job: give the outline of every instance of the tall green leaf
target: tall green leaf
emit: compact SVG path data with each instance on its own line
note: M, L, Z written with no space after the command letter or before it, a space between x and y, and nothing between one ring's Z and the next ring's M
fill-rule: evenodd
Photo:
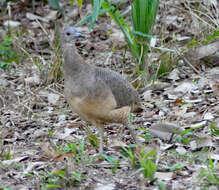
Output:
M61 8L59 4L59 0L48 0L51 5L60 12L61 12Z
M134 0L131 7L132 15L132 19L133 27L134 31L133 32L135 37L134 37L137 43L136 46L138 50L139 56L143 55L142 56L140 61L140 69L144 71L145 63L145 55L147 54L148 50L148 45L150 41L152 34L157 12L159 1L160 0Z
M135 42L130 28L125 21L125 20L121 15L117 9L107 0L104 0L103 4L102 5L104 9L109 9L109 11L108 13L112 18L119 26L123 33L133 56L138 59L138 57L139 55L135 46Z
M93 10L90 22L90 27L89 25L90 29L94 27L93 26L96 21L98 17L99 13L103 0L93 0L93 8L94 6Z

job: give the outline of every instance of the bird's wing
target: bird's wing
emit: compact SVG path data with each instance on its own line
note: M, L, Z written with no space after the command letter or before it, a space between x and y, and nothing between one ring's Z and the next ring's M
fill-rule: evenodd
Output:
M137 91L133 88L129 82L118 73L111 70L107 69L98 68L96 71L96 79L100 80L106 84L110 89L115 98L117 105L118 108L121 107L133 104L137 102L139 102L139 97Z

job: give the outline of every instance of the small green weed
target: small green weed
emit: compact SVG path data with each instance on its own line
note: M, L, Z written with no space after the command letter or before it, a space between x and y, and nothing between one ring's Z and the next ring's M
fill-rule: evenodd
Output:
M131 149L126 149L124 146L123 149L124 153L123 154L124 156L129 158L131 163L131 166L134 167L136 166L136 159L134 154Z
M166 188L164 182L160 180L157 180L156 183L160 190L166 190Z
M1 160L10 160L12 157L11 151L9 147L5 147L3 144L3 142L1 138L0 139L0 156Z
M70 1L71 5L73 5L75 1L77 1L78 6L81 7L83 3L83 0L71 0L67 0ZM58 1L59 0L57 0L57 1Z
M67 146L64 151L67 152L72 152L74 156L73 157L73 158L77 164L82 164L80 163L87 164L89 163L89 158L87 154L86 155L85 146L85 142L86 141L82 140L77 143L79 144L76 144L68 142L67 145Z
M1 69L5 69L13 62L18 62L19 60L18 54L16 52L13 48L12 43L13 38L9 36L4 36L4 41L2 42L0 42L0 67Z
M1 190L13 190L12 187L8 186L2 185Z
M145 133L139 136L144 139L145 139L145 142L150 142L152 140L152 136L149 132L149 129L142 128L138 128L136 129L142 131Z
M214 166L213 160L210 157L209 159L209 163L207 165L207 169L201 168L200 171L201 174L200 175L199 184L201 184L204 180L205 182L204 186L207 188L211 186L212 185L219 186L219 176Z
M120 160L117 160L111 156L109 156L105 154L103 154L102 157L104 158L110 163L114 165L115 166L111 169L114 174L116 172L118 167L119 167Z
M94 134L89 134L88 139L91 145L95 147L98 147L100 139L99 141L99 138Z
M174 67L175 65L176 67L176 61L174 61L175 59L171 53L165 53L160 57L162 57L161 60L161 62L158 69L158 76L156 77L160 78L168 74Z
M178 140L181 142L186 143L184 144L189 144L192 139L190 136L194 134L192 132L197 129L201 128L206 124L202 124L202 122L200 125L193 127L189 128L184 131L178 136Z
M150 180L152 180L154 177L155 173L157 169L157 167L154 162L152 157L156 154L156 151L155 150L148 153L146 153L145 148L142 148L138 154L138 160L140 164L141 168L139 170L143 173L144 177Z
M85 175L80 173L81 172L75 171L67 172L67 171L63 169L61 170L55 171L50 173L46 173L46 174L42 176L43 181L46 181L42 183L42 189L56 188L60 188L70 186L70 187L76 184L81 182L84 179L86 179L86 177Z
M124 147L123 146L123 151L122 156L129 158L130 162L131 160L131 165L133 168L138 166L139 164L140 168L132 175L138 174L136 173L142 172L145 178L151 180L153 180L155 173L157 169L157 167L153 161L156 154L156 151L154 150L148 153L147 154L146 147L142 146L143 147L136 147L136 150L135 154L131 148L127 149Z
M166 166L165 169L167 169L171 171L175 171L180 170L180 171L186 166L188 165L182 163L178 163L176 164L175 164L171 166Z
M207 44L213 41L214 40L219 38L219 30L215 30L215 31L211 33L211 34L206 36L206 41L205 39L204 44Z
M215 127L213 123L209 123L209 126L211 131L211 135L216 136L218 136L219 134L219 130Z

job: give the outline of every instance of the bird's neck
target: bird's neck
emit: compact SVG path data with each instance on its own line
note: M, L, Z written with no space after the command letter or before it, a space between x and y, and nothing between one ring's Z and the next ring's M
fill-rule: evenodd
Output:
M65 47L62 47L63 51L64 61L64 71L67 76L70 76L68 75L74 76L78 74L82 71L87 67L87 65L80 55L77 52L77 50L74 44L73 44L68 43L63 46Z

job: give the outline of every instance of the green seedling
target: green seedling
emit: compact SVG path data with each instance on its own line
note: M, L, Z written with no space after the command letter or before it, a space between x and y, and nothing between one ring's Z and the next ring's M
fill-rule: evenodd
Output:
M172 165L174 166L168 166L164 168L171 171L175 171L180 170L180 171L186 166L188 165L182 163L178 163L176 164Z
M0 151L1 150L0 154L1 160L9 160L13 157L12 156L11 152L9 148L5 148L4 146L3 148L3 144L0 145L1 146L2 146L1 148L0 146Z
M179 135L181 136L178 136L178 140L181 142L186 143L184 144L189 144L192 139L193 138L188 137L189 135L193 135L192 131L195 131L193 130L201 128L206 124L202 123L204 124L201 124L197 126L189 128L184 131Z
M82 180L86 178L86 176L77 171L65 172L67 171L63 169L61 170L60 170L46 174L47 175L42 176L42 180L46 182L43 182L43 187L44 189L55 188L70 187L76 184L81 182Z
M103 154L102 157L106 159L109 163L113 164L114 166L112 169L112 171L114 174L119 166L120 160L117 160L111 156L109 156L105 154Z
M209 123L209 126L211 131L211 135L216 136L218 136L219 134L219 130L215 127L213 123Z
M100 140L99 139L95 134L90 134L88 138L91 145L95 147L98 147L99 145Z
M156 153L156 151L152 151L148 153L144 153L146 152L143 150L140 152L139 152L138 156L138 160L140 164L141 168L140 169L144 176L146 178L150 180L152 180L154 177L155 173L157 169L157 167L154 162L152 158L150 157L153 157Z
M146 142L150 142L152 140L152 136L149 132L149 129L141 128L136 128L139 130L144 131L142 132L146 133L139 136L141 137L146 140L144 141Z
M73 158L76 162L77 164L84 163L88 163L89 161L87 153L86 155L85 146L85 142L86 141L82 140L78 142L78 145L68 142L67 144L67 148L65 148L65 152L72 152L74 156L73 157Z
M49 129L48 128L48 133L50 138L53 138L53 132Z
M171 53L164 53L160 58L161 63L160 64L158 68L157 69L157 74L156 78L160 78L163 77L169 73L176 65L176 58L174 57L173 56Z
M219 38L219 30L215 30L214 32L207 36L205 42L204 40L204 44L207 44L213 41L214 41L214 40Z
M123 151L123 156L128 157L131 163L131 166L134 167L136 166L136 159L134 154L131 149L127 149L124 147L122 147L122 148L124 152Z
M219 186L219 177L217 172L214 166L213 160L210 158L209 157L209 162L207 166L207 169L201 168L200 171L201 173L199 177L200 177L199 180L199 184L200 184L204 181L206 181L204 185L207 189L208 188L212 185Z
M138 149L137 150L136 153L133 153L133 150L129 149L127 149L124 147L123 146L123 151L122 156L125 157L129 157L127 158L131 161L131 165L133 168L137 167L138 163L140 166L140 168L132 174L132 176L138 173L143 173L144 177L150 180L151 180L154 178L154 174L155 174L157 168L153 160L153 158L156 154L156 151L152 151L148 153L146 153L146 147L134 147Z
M160 180L157 180L156 183L160 190L166 190L166 188L164 182Z
M0 42L0 67L1 69L5 69L9 67L9 65L13 62L18 62L19 60L18 54L16 52L13 48L12 44L13 38L9 36L4 36L4 41L2 42Z
M67 144L68 148L66 150L68 153L70 151L74 153L77 153L77 145L69 142Z
M13 190L12 187L8 186L2 185L1 190Z

